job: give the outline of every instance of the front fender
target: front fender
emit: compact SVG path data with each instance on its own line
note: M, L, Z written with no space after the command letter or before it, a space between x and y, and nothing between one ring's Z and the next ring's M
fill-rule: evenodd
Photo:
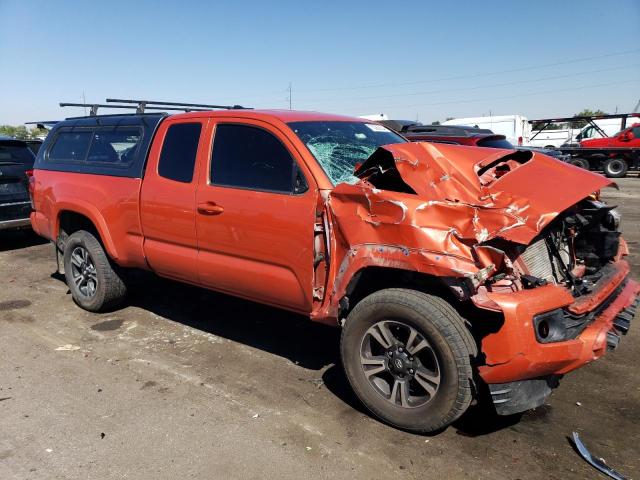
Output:
M322 309L312 314L312 319L324 323L333 324L337 323L340 306L340 300L346 295L348 286L357 274L367 268L374 267L404 270L433 276L442 279L459 278L463 282L470 272L477 271L477 266L466 258L444 253L395 245L381 244L362 244L351 246L344 254L336 271L331 274L329 293Z

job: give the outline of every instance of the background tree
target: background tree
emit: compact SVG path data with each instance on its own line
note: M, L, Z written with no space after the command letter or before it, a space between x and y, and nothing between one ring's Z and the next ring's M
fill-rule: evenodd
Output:
M39 128L28 129L23 125L18 126L4 125L0 125L0 135L7 136L23 140L39 138L39 137L46 136L48 132L46 129L37 129Z
M590 116L607 115L607 113L599 109L595 110L587 109L583 109L583 110L575 114L574 113L574 117L583 116ZM572 128L581 128L588 124L584 121L576 121L571 124Z

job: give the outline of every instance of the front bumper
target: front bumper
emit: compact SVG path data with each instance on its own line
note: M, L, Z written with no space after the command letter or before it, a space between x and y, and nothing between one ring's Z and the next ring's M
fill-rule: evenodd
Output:
M504 322L497 332L489 334L482 339L481 348L485 358L484 365L479 367L479 374L487 384L500 384L565 374L604 355L608 349L616 347L621 334L625 333L635 312L640 285L628 277L630 269L626 261L621 260L611 265L610 271L604 280L596 285L593 292L575 300L566 288L554 284L512 293L489 293L488 296L503 310ZM536 337L533 320L536 315L559 308L565 309L574 314L586 315L595 313L576 338L564 341L549 343L540 343Z

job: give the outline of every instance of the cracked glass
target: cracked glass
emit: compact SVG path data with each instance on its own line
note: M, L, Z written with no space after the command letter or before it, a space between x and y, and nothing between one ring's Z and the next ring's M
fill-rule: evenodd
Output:
M322 167L334 185L341 183L355 184L359 179L353 175L356 165L362 163L380 146L390 144L407 142L404 138L379 124L360 122L338 121L305 121L303 122L292 122L288 124L306 146Z

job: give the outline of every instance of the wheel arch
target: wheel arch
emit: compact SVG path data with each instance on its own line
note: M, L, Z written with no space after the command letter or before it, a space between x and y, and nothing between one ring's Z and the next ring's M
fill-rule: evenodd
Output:
M59 249L63 250L66 238L78 230L86 230L94 234L104 247L108 255L113 259L118 259L117 250L112 238L111 238L107 224L103 217L94 207L77 203L67 204L63 202L59 202L55 223L52 233L55 241Z
M452 291L452 284L460 283L461 279L446 278L410 269L385 267L369 265L357 270L346 285L344 295L340 300L340 319L344 317L355 305L367 296L378 291L389 288L402 288L414 290L439 296L453 305L460 299Z

